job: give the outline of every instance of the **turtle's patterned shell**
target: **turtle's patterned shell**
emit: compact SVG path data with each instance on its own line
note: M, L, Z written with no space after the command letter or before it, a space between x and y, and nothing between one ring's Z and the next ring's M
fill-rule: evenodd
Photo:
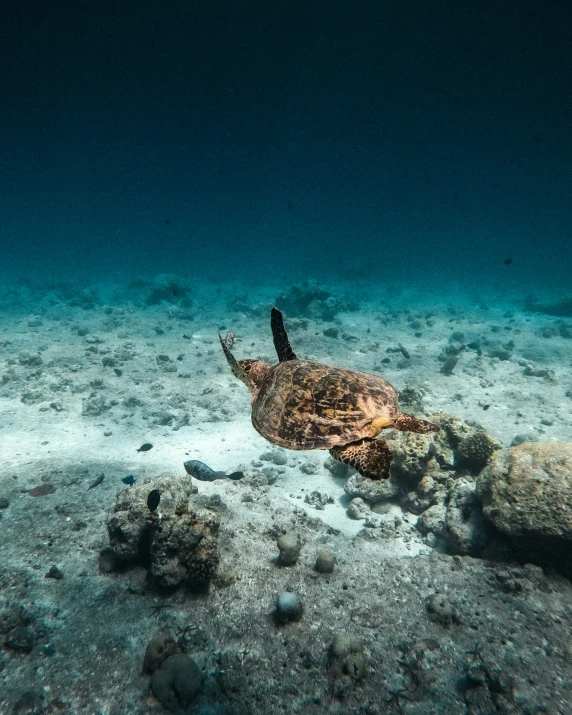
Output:
M269 370L252 405L252 421L255 428L266 439L285 448L297 450L328 449L368 437L375 437L381 430L380 424L386 422L385 427L398 416L397 392L389 383L378 376L297 359L280 363Z

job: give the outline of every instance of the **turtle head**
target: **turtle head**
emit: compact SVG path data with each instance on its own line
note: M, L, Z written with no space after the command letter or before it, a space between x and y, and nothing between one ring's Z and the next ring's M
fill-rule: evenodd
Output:
M220 343L228 363L234 375L248 386L252 393L252 399L254 399L258 392L267 373L270 369L271 365L260 360L246 359L237 361L224 341L219 333L218 335Z
M264 361L249 359L243 359L238 362L245 379L241 378L253 392L258 392L266 375L272 366Z

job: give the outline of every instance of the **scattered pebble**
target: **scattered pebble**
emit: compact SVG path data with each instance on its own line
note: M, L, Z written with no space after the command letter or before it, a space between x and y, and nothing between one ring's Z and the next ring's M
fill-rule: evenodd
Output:
M333 572L335 564L335 560L334 556L331 552L327 551L323 551L318 554L316 559L315 566L315 570L320 573L328 574Z
M290 592L282 592L278 598L276 608L276 618L282 623L286 623L292 621L296 621L301 618L303 611L303 605L298 595Z
M538 442L538 436L533 433L522 433L515 436L511 442L511 446L517 446L526 442Z
M100 484L101 484L104 478L104 473L100 473L100 474L96 476L94 480L92 481L88 487L88 490L94 488Z
M305 474L312 475L318 473L318 466L315 462L311 460L306 460L308 461L303 462L299 470Z
M277 450L273 450L262 453L259 458L262 461L268 461L273 463L277 465L286 465L288 460L286 455L283 451Z
M426 599L426 607L430 619L443 625L449 625L452 623L459 621L458 615L455 608L446 596L437 593L430 596Z
M8 635L5 643L6 647L10 649L28 653L32 650L35 644L35 636L33 632L30 628L23 626L17 626L11 630Z

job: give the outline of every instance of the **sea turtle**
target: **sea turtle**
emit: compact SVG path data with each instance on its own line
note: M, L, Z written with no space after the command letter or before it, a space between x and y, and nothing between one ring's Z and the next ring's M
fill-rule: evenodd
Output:
M426 433L439 431L439 426L398 411L398 394L391 384L375 375L299 359L291 348L280 311L272 307L271 326L279 363L273 366L261 360L245 359L237 361L220 335L221 346L234 375L248 386L252 394L252 423L256 430L270 442L285 448L295 450L328 449L333 458L354 468L363 476L373 479L388 478L392 455L386 443L377 437L383 429L390 427L403 431Z

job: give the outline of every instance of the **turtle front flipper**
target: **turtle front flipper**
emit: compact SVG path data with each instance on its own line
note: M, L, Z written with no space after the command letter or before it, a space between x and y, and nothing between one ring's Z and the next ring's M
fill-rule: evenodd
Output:
M232 354L225 342L222 338L219 331L217 331L220 342L225 356L234 376L239 379L247 385L253 391L255 387L252 380L244 369L239 364Z
M424 434L434 432L439 432L441 428L437 425L425 420L420 419L408 414L400 412L398 416L394 421L392 426L396 429L402 431Z
M271 311L271 326L275 348L278 356L279 362L298 359L291 347L287 333L284 326L282 314L279 310L273 307Z
M392 455L390 450L386 443L382 440L367 438L346 445L332 448L329 453L333 458L354 468L362 475L373 480L386 479L390 477L390 467L392 459Z

